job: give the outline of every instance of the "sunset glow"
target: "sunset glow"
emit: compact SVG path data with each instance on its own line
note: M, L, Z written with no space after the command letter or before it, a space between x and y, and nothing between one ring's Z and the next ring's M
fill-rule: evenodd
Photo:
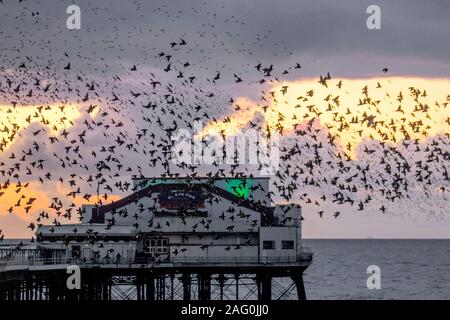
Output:
M20 133L20 131L35 123L43 125L48 131L49 136L58 134L61 130L69 128L73 126L76 119L80 118L82 114L81 105L77 104L55 104L45 105L13 106L0 104L0 152L6 150ZM32 133L37 136L43 130Z
M242 97L235 102L243 111L236 112L216 123L211 123L202 133L203 135L220 133L231 134L237 130L243 128L259 114L263 120L261 127L271 130L282 130L282 134L293 134L295 129L301 129L301 125L316 119L323 128L336 137L340 145L350 156L354 156L355 147L366 138L393 144L397 144L406 139L424 139L435 135L450 135L450 79L433 79L392 77L387 78L353 79L336 79L326 80L326 86L315 79L284 82L270 88L258 103L250 101Z

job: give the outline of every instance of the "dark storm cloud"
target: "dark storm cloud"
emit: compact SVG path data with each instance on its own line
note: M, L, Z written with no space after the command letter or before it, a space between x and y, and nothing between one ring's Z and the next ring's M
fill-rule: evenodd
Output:
M287 0L275 2L267 0L249 1L143 1L139 2L83 1L74 1L82 9L82 30L70 31L65 28L65 8L73 2L27 1L19 4L15 1L6 1L2 6L0 23L2 33L1 54L28 55L43 58L57 58L64 52L80 55L79 65L92 72L100 57L114 70L119 68L118 60L154 66L155 62L154 55L161 50L168 50L169 43L183 37L189 41L190 51L183 58L193 62L197 72L209 74L219 69L233 69L252 65L259 60L283 66L298 60L306 64L305 75L310 76L326 70L350 76L359 76L374 73L382 65L390 65L392 72L399 74L413 74L431 76L447 76L450 72L448 58L450 54L450 24L448 17L450 1L350 1L332 1L328 0L312 1ZM373 3L381 7L381 30L367 30L366 25L366 8ZM38 10L39 16L31 16Z

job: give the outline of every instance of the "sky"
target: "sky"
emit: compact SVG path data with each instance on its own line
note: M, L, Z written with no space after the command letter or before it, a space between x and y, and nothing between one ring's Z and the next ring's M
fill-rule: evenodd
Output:
M381 141L383 132L360 125L351 125L342 132L331 115L326 115L327 104L322 99L330 94L340 99L339 113L344 115L347 109L362 117L366 109L357 109L362 89L367 84L372 98L381 100L379 118L388 122L394 114L412 121L421 121L429 126L426 137L420 132L415 136L426 149L437 136L440 149L448 152L449 108L444 107L450 94L450 23L448 17L449 1L330 1L236 1L133 1L126 4L113 1L75 1L81 10L81 30L69 30L66 25L68 1L3 1L0 5L0 127L15 124L20 128L11 140L11 132L0 130L0 139L8 140L0 154L0 162L13 166L12 152L18 157L35 142L48 141L49 137L58 137L58 143L47 143L32 155L33 160L45 159L46 169L52 175L42 183L34 172L26 177L0 176L0 182L11 181L15 187L5 188L0 211L0 229L9 237L28 237L32 231L27 226L35 220L36 214L47 209L54 195L67 196L72 189L70 172L86 179L76 182L93 195L95 187L79 164L63 168L64 154L71 154L60 134L66 129L75 137L84 134L86 121L102 122L110 119L102 113L117 105L123 126L108 131L88 130L89 139L81 145L84 159L76 158L91 168L96 162L89 155L113 140L128 138L145 128L159 136L159 125L142 119L143 112L135 107L140 103L164 101L158 88L152 91L149 82L178 83L173 90L184 103L201 104L209 118L203 120L214 128L214 119L232 118L227 127L243 128L259 116L270 126L277 127L280 113L289 118L282 123L287 128L298 122L293 116L306 122L314 117L304 109L295 107L298 95L313 89L317 112L322 112L315 125L325 133L321 138L325 144L327 131L339 135L337 150L351 144L352 166L372 163L361 149L373 141ZM447 211L449 182L441 180L442 170L450 168L448 157L443 160L432 161L434 178L432 188L447 187L447 191L426 196L423 188L410 180L409 198L390 203L387 214L380 214L378 202L362 211L346 205L338 209L334 203L323 203L321 208L301 201L305 218L303 230L304 238L450 238L450 219ZM135 153L117 152L117 158L135 173L147 156L142 150L156 150L156 155L162 155L161 147L142 144ZM422 95L420 102L430 106L429 119L413 110L413 103L407 93L410 87L419 88ZM381 30L369 30L366 25L368 5L377 4L381 10ZM401 148L399 132L391 136L388 131L388 142L399 146L404 156L412 163L425 159L426 155ZM258 63L275 66L276 79L259 86L261 74L254 69ZM188 62L190 75L196 75L195 86L184 86L177 82L177 72L186 70L176 66ZM30 214L18 207L8 214L8 210L23 191L25 200L35 198ZM150 114L171 127L174 114ZM405 115L396 112L399 91L404 93ZM40 116L35 117L37 108L43 104L53 106L43 112L49 123L45 124ZM246 101L244 110L239 111L227 104L230 97L237 101ZM335 190L327 187L311 190L312 198L319 198L318 191L331 195ZM317 82L319 75L332 74L327 89ZM315 174L322 177L335 170L322 165ZM35 78L41 79L40 90L35 87L32 96L27 96ZM142 169L145 176L158 175L160 168ZM174 73L164 72L170 52ZM278 99L262 101L260 97L274 91ZM76 206L86 202L78 197L65 201ZM213 93L213 97L197 99L202 91ZM137 98L129 97L132 92L150 92ZM98 105L92 112L86 112L85 104ZM270 112L261 113L260 106L268 104ZM109 199L127 193L115 190ZM320 219L318 209L331 212ZM283 86L289 86L287 94L279 94ZM295 140L295 133L287 132L287 139ZM120 98L118 103L111 100L112 92ZM343 212L338 219L331 214L337 210ZM22 190L18 181L31 184ZM235 73L245 80L236 84ZM219 71L221 81L211 81ZM179 46L180 38L187 42L186 46ZM42 90L48 83L51 87L46 93ZM63 112L58 109L61 104L67 105ZM95 83L93 91L88 89L89 84ZM335 87L343 80L343 89ZM358 135L358 130L364 130L365 136ZM89 93L88 103L82 100ZM19 171L26 172L25 163ZM6 79L14 80L10 87ZM306 163L307 157L296 164ZM70 62L70 70L63 69ZM129 72L136 65L137 72ZM302 66L295 70L296 62Z

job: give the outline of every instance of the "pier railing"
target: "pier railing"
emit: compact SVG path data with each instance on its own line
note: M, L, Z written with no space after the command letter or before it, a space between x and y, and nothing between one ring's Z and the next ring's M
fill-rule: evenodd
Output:
M275 265L290 264L307 263L312 261L313 253L305 247L298 256L279 256L257 257L173 257L169 260L156 257L156 258L139 257L137 258L93 258L89 259L81 258L67 258L63 257L57 258L48 258L48 259L30 256L29 258L22 258L18 257L4 258L0 258L0 271L14 267L62 265L99 266L103 265L111 267L129 267L133 266L150 267L166 264L177 266L190 265L230 265L234 266L245 265Z

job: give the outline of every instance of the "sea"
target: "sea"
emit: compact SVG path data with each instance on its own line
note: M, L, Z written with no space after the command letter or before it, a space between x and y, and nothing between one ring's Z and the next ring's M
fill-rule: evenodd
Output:
M402 299L406 300L413 299L450 299L450 240L383 240L379 239L355 240L336 240L330 239L313 240L303 239L303 245L310 248L314 253L313 264L304 272L304 282L308 300L313 299ZM379 281L379 289L375 288L372 281L367 286L367 281L370 276L374 276L373 271L377 272L376 276Z

